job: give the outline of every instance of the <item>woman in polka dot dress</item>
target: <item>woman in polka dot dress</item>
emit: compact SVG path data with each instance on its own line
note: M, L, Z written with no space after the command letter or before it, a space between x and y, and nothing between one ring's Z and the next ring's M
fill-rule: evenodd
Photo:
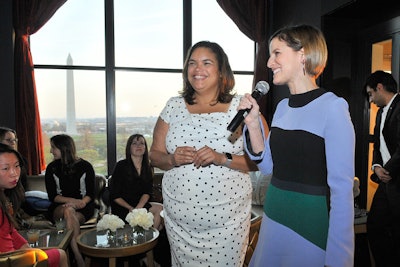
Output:
M252 187L247 171L258 169L255 165L249 161L243 150L242 129L232 133L227 130L227 126L236 114L240 97L231 93L234 83L234 78L226 54L218 44L206 41L202 41L194 45L189 51L183 70L184 88L180 96L170 98L160 115L154 130L153 143L150 151L152 164L166 171L163 178L164 219L171 248L172 266L242 266L247 246L250 221Z

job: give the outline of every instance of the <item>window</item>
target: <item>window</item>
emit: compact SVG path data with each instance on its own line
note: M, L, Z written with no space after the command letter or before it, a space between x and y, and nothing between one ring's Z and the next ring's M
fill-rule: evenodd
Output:
M182 1L174 0L161 1L157 0L147 0L145 1L139 0L114 1L115 17L115 60L116 66L127 67L164 68L174 69L182 68L183 56L182 57L183 43L183 12Z
M87 0L83 1L75 0L70 1L66 1L64 5L59 8L52 18L38 31L30 37L30 42L33 61L35 65L67 65L67 59L70 54L74 66L105 66L104 15L104 2L100 0Z
M185 26L183 23L184 1L172 0L163 1L115 0L68 0L39 31L30 37L32 55L35 66L35 75L46 157L46 164L52 160L48 141L51 136L60 133L70 134L76 142L79 156L88 160L93 164L96 172L107 175L111 173L116 162L125 156L125 147L127 139L132 133L142 133L150 146L152 141L153 128L158 116L169 97L177 95L182 88L182 67L185 55L183 51ZM254 43L241 32L214 0L192 0L192 28L191 30L193 43L202 40L215 41L223 47L228 56L235 75L236 83L235 90L240 94L251 91L253 76L254 54ZM106 32L114 24L114 48L106 45L105 37L110 35ZM106 55L112 55L114 64L106 65ZM106 76L111 73L115 79L115 84L107 82ZM110 9L104 7L110 4L114 6L114 14L110 14ZM115 144L115 149L106 149L109 144ZM112 126L116 126L115 132L111 131Z
M192 33L193 43L204 40L214 41L221 45L228 56L232 69L238 71L253 71L254 67L254 42L245 36L237 27L233 21L229 18L218 4L217 1L208 0L206 1L197 0L193 2L193 22ZM249 84L251 87L252 81Z

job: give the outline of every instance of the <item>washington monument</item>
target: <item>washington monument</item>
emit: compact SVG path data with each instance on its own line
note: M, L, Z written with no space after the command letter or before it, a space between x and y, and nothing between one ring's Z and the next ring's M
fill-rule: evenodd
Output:
M76 123L75 103L74 82L73 70L69 69L67 71L66 84L67 82L67 90L66 109L67 107L66 116L66 132L69 134L77 134ZM67 58L67 65L72 65L73 61L71 55L69 54Z

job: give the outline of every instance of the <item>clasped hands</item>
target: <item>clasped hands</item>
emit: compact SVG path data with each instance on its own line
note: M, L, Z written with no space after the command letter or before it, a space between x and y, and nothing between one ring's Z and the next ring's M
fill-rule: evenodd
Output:
M221 165L226 161L225 154L217 152L213 149L207 146L205 146L197 150L193 147L187 146L181 146L176 148L174 154L172 155L174 160L175 166L180 166L193 163L195 166L197 168L209 166L210 164Z
M75 209L81 209L85 207L86 205L85 201L84 201L81 199L76 199L72 200L63 204L63 207L71 207Z

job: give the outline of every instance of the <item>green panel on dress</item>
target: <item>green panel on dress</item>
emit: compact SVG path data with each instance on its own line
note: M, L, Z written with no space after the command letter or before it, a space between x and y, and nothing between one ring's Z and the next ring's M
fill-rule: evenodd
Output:
M328 231L329 220L326 200L326 196L318 196L283 190L276 187L271 184L266 195L264 206L264 211L269 218L293 230L303 237L322 249L325 250L326 246Z

